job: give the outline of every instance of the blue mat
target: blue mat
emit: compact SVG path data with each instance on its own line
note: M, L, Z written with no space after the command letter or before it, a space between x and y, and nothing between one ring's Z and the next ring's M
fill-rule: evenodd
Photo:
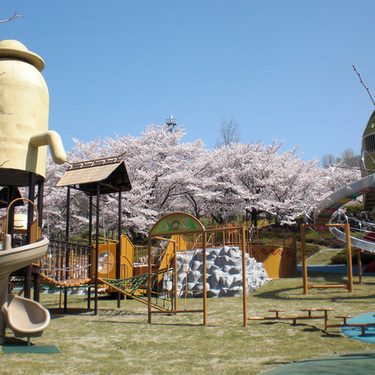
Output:
M341 330L344 335L350 338L360 341L368 343L375 344L375 327L365 327L365 335L361 336L361 327L342 327ZM368 313L361 315L348 319L347 318L347 323L375 323L375 319L374 315L375 313Z

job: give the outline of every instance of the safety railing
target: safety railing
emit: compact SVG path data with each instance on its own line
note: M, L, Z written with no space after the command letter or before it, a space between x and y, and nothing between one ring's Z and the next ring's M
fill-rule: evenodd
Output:
M75 279L89 279L90 255L91 247L87 245L72 243L56 240L50 240L49 246L46 255L39 261L40 267L40 272L49 278L57 282Z

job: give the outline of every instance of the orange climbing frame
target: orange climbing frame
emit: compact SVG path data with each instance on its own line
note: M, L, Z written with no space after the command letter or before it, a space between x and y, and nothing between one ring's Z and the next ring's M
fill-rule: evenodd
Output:
M306 247L305 232L307 228L314 228L323 225L321 224L301 224L301 238L302 260L303 286L303 290L304 294L308 294L309 289L316 288L346 288L349 292L353 292L353 279L352 260L351 251L350 228L350 224L325 224L325 226L330 227L340 227L345 229L346 239L347 265L347 274L348 280L347 284L315 285L309 284L308 281L307 263L306 254Z

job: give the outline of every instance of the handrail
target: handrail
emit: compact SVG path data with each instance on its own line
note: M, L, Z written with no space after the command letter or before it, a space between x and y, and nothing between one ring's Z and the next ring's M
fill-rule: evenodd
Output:
M36 219L37 227L39 227L39 213L37 207L34 202L33 203L30 199L24 198L16 198L8 205L7 210L7 219L9 216L9 210L12 204L13 204L17 201L22 200L22 201L26 200L28 202L33 205L33 206L36 211L37 218ZM7 222L5 234L8 234L8 219Z

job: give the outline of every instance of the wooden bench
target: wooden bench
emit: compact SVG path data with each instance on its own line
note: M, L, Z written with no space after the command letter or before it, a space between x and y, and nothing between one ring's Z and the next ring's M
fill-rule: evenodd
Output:
M307 311L308 313L308 317L312 319L324 319L324 324L326 327L328 320L328 312L330 311L334 311L334 309L332 308L316 308L312 309L303 309L300 311ZM321 316L312 316L312 312L314 311L318 312L322 312L325 313Z
M307 320L320 319L324 319L325 325L327 325L328 317L328 311L334 311L334 308L311 308L307 309L302 309L300 310L307 313L307 315L299 316L281 316L280 313L285 312L285 310L279 309L272 309L267 311L272 312L276 315L272 316L252 317L248 317L248 320L273 320L277 321L284 320L292 320L292 324L296 326L297 320ZM314 315L313 312L322 312L325 314L319 315Z
M281 312L285 312L285 310L279 309L272 309L267 311L272 312L276 313L275 314L274 316L258 317L248 317L248 320L279 320L281 318L279 314Z

